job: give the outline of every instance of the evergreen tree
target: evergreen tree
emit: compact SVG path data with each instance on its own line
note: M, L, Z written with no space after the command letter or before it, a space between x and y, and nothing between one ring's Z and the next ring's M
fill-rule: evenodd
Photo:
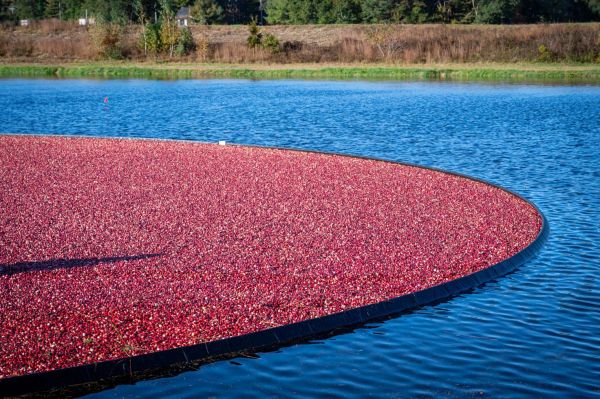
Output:
M335 23L356 23L361 22L361 8L360 4L358 0L333 0L333 14L335 18Z
M85 9L82 10L83 0L61 0L60 4L61 8L61 14L63 19L68 20L77 19L85 17Z
M596 20L600 20L600 0L587 0L587 4L592 12L595 13Z
M236 0L238 13L237 18L238 23L245 24L249 22L253 19L258 19L260 15L260 0Z
M482 0L479 7L478 16L476 22L481 23L496 24L513 22L519 4L517 0Z
M362 22L367 23L380 23L389 21L391 18L394 2L393 0L362 0L361 4L362 18Z
M183 56L191 54L196 48L196 45L194 41L193 36L189 27L184 27L180 32L175 50L175 54L178 56Z
M267 14L267 19L268 23L273 24L282 24L289 23L289 13L287 5L289 0L269 0L266 6L265 10Z
M407 23L411 24L424 23L429 21L429 14L427 10L427 4L421 0L400 0L393 9L391 18L393 22L400 23Z
M134 16L133 8L130 0L107 0L103 1L95 0L85 0L82 8L88 10L89 16L94 16L97 20L101 21L117 23L123 25L130 21Z
M222 21L224 17L224 11L222 6L218 4L215 0L197 0L192 7L191 12L192 18L196 23L205 24L213 24L218 23Z
M15 0L12 5L14 8L14 12L15 16L19 19L38 19L44 17L45 1L43 0Z
M0 0L0 21L14 20L16 18L15 11L16 11L13 7L13 1L11 0Z
M220 4L224 10L224 19L226 23L233 24L244 24L249 22L253 18L257 18L260 13L259 6L260 8L260 0L220 0Z
M315 23L322 24L331 24L337 22L334 13L334 9L332 0L324 0L322 1L316 1L315 7L316 13L316 18Z
M44 16L47 18L59 18L60 15L61 17L61 11L60 6L61 8L60 0L46 0L46 3L44 12Z
M272 24L304 24L315 23L319 20L317 15L318 11L314 1L310 0L269 0L266 7L267 17L267 21ZM323 2L327 4L328 0L325 0Z
M200 23L214 23L247 24L253 17L259 20L263 11L268 23L277 24L383 23L387 22L416 23L430 22L459 23L522 23L596 21L600 20L600 0L170 0L169 7L174 14L181 6L190 6L195 20ZM83 18L87 9L89 16L103 21L124 24L131 21L140 22L137 10L140 3L150 22L156 22L154 16L160 12L163 0L84 0L0 0L0 21L23 19L60 18L64 20Z

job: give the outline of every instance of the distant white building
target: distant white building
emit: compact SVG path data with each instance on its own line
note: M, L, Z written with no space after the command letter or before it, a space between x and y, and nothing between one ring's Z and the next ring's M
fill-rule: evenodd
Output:
M181 7L177 13L176 18L178 26L182 27L186 27L190 25L191 21L190 7Z
M24 19L20 20L20 26L29 26L29 20L27 19Z
M80 18L79 21L79 25L81 26L85 26L92 25L95 23L95 19L93 18Z
M95 24L95 19L93 18L88 18L88 11L86 8L85 13L85 18L79 18L79 25L82 26L86 26Z

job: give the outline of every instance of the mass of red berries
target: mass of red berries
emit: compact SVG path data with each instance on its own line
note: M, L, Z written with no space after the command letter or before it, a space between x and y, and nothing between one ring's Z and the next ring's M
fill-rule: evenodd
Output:
M162 141L21 136L0 136L0 378L124 357L235 336L337 312L417 291L485 268L515 254L534 240L541 226L540 214L527 203L501 189L465 178L411 166L339 156L269 149Z

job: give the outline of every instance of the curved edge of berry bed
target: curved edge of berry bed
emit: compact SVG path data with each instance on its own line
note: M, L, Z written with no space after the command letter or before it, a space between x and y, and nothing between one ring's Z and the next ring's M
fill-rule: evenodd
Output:
M509 273L536 255L541 249L549 234L548 220L535 204L510 190L493 183L466 175L441 169L371 157L289 148L246 145L239 146L325 154L406 165L435 171L465 178L492 186L507 192L532 206L541 217L542 224L537 236L527 247L509 258L479 271L439 285L384 301L317 318L234 337L188 346L176 348L118 359L0 379L0 394L6 396L48 391L83 384L91 384L100 382L147 375L154 371L192 363L202 362L221 357L231 357L242 352L255 352L283 346L317 337L339 329L355 327L374 320L383 319L413 309L448 299ZM197 143L197 141L175 140L165 140Z

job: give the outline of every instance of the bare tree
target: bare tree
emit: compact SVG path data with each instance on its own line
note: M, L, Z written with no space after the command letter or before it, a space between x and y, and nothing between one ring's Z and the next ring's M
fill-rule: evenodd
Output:
M135 12L138 17L142 27L142 38L141 36L143 46L144 56L147 56L148 48L148 26L149 21L145 12L142 0L134 0L133 5Z
M391 61L396 53L402 50L402 43L399 39L392 25L385 24L383 25L373 25L368 28L366 32L367 36L371 42L377 49L382 59Z
M160 0L161 12L161 24L160 35L163 46L168 50L169 58L173 57L179 36L179 30L176 19L169 0Z

